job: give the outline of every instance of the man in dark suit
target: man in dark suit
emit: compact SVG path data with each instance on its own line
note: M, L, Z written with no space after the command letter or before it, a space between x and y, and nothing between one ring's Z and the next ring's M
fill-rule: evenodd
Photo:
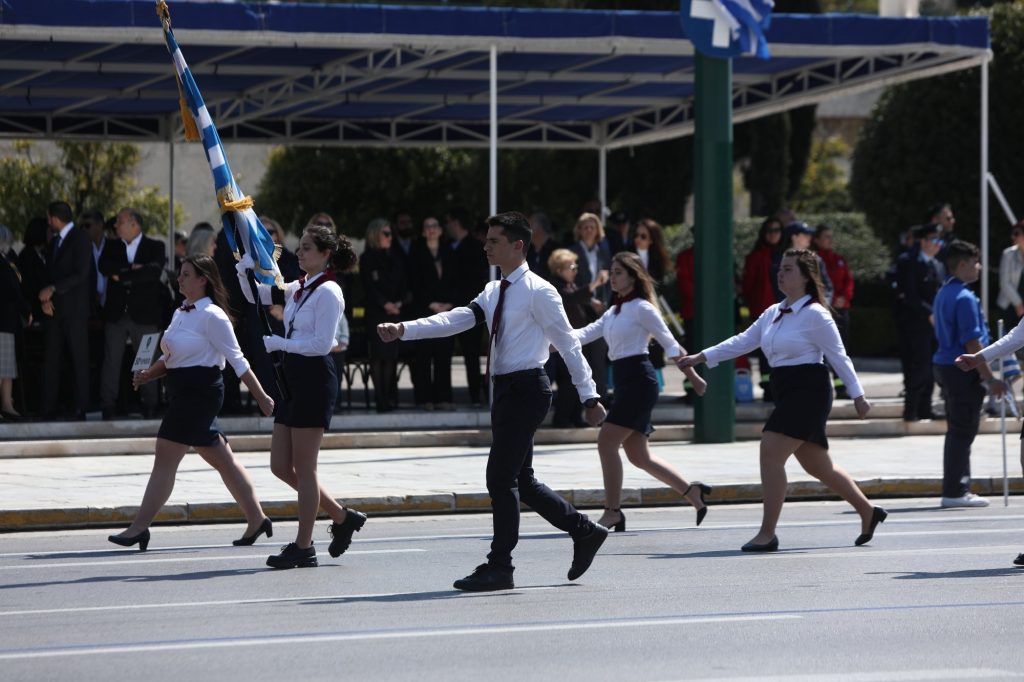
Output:
M143 217L134 209L124 208L117 214L115 227L118 239L109 240L104 247L99 262L100 273L107 278L107 290L103 313L105 324L104 357L101 377L100 396L104 419L112 419L115 413L122 374L122 362L128 338L137 351L144 335L159 332L166 298L163 294L161 278L167 259L164 242L149 238L143 234ZM157 404L157 383L149 383L140 388L144 417L152 416Z
M904 378L904 404L903 419L908 422L934 418L931 402L934 387L932 356L937 346L933 325L932 305L938 290L942 283L939 267L935 258L942 246L942 232L937 224L926 224L913 229L917 244L897 258L894 286L896 296L894 312L899 341L900 356Z
M48 205L48 224L53 235L47 251L47 267L50 284L42 288L38 295L45 318L45 363L43 373L42 409L44 417L55 418L57 414L61 364L66 355L71 363L74 387L74 399L73 418L84 419L89 400L88 367L88 341L87 324L92 291L92 250L90 238L86 232L75 227L70 206L66 202L56 201Z
M469 229L472 225L468 212L461 208L451 208L445 218L446 231L452 240L451 247L453 253L452 266L452 303L455 307L468 305L477 295L490 278L490 270L482 243L471 235ZM481 324L457 335L466 367L467 382L471 404L480 405L486 400L480 367L480 360L484 328Z
M552 237L552 228L550 219L545 213L538 211L530 215L529 219L532 231L530 244L527 251L526 257L529 269L547 280L552 281L552 274L548 266L548 261L551 255L557 247L555 241Z

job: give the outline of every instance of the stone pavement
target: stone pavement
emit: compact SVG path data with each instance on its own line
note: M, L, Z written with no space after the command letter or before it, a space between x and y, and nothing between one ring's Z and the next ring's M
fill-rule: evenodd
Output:
M486 411L462 410L450 413L399 412L386 415L340 415L318 459L322 481L337 498L371 514L478 511L490 508L483 477L489 440ZM0 440L0 531L127 524L141 499L152 463L152 441L157 422L79 423L6 425ZM829 426L833 458L850 472L870 496L939 496L944 422L903 423L899 416L899 375L890 371L860 372L870 396L881 396L868 422L853 421L850 401L837 401ZM652 451L673 463L686 478L716 486L710 504L760 500L757 441L766 407L760 403L738 409L737 443L697 444L690 442L691 426L678 424L683 412L672 394L666 394L656 413ZM603 507L601 472L596 454L596 429L540 430L534 464L538 478L583 508ZM241 515L214 470L192 453L182 463L174 493L158 521L181 523L240 521ZM270 474L268 424L251 418L225 426L268 514L277 520L296 517L295 493ZM998 420L988 419L976 441L972 458L975 492L995 498L1002 494L1003 449ZM623 506L678 504L681 497L627 462ZM1006 444L1011 493L1024 493L1018 442L1020 422L1010 417ZM829 493L790 461L790 496L795 499L830 497ZM372 428L373 432L352 432L352 428Z

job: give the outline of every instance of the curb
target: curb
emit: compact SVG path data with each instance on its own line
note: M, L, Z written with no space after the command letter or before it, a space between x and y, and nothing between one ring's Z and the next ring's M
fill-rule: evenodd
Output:
M0 532L93 528L120 526L131 522L137 510L136 506L56 509L0 510ZM397 495L346 498L346 504L374 516L484 512L490 510L490 498L486 492L472 493L446 493L423 495ZM165 506L154 520L156 524L195 524L241 522L245 518L234 502L215 502ZM942 478L898 479L877 478L856 482L866 495L873 499L923 497L940 497ZM669 487L623 489L622 507L682 506L682 496ZM716 484L712 501L715 505L760 502L763 496L760 483ZM840 499L822 484L814 480L789 483L786 501L836 500ZM556 491L579 509L602 508L604 499L603 489L570 489ZM296 520L298 504L294 501L271 501L262 504L267 515L277 520ZM982 478L971 481L974 492L993 497L1002 496L1002 478ZM1024 495L1024 478L1010 478L1009 487L1011 494Z
M482 427L427 430L361 431L326 432L321 446L322 450L355 450L371 448L424 447L485 447L490 445L491 437L489 426ZM139 455L152 454L155 434L130 437L103 437L80 439L14 440L0 441L0 459ZM927 435L945 435L947 422L940 420L908 423L900 419L838 419L827 422L828 437L857 437L861 438ZM541 445L596 443L597 428L542 428L537 431L535 443ZM237 453L270 451L271 433L229 433L232 450ZM693 424L671 424L661 423L650 437L651 442L692 441L694 437ZM758 440L761 436L764 421L744 421L735 423L735 439L739 441ZM995 418L984 418L979 425L979 434L996 434L1001 432L1001 421ZM1018 428L1016 420L1007 423L1007 435L1015 440Z

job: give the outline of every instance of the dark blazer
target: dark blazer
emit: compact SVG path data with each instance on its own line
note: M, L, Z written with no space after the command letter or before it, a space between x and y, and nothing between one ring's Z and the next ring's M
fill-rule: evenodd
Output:
M489 265L481 242L469 234L456 245L452 243L451 247L453 255L452 303L456 306L465 306L475 298L483 289L490 278Z
M932 311L932 303L942 283L935 265L922 259L919 247L915 247L897 257L895 284L895 312L898 323L910 325L929 325L928 318Z
M440 262L442 274L438 275L435 259L423 239L417 239L412 246L407 260L409 288L412 293L412 302L411 319L432 315L434 313L427 307L432 302L452 303L453 299L452 283L454 264L454 255L449 241L442 238L439 244L437 258Z
M137 249L134 261L135 268L128 261L126 243L120 239L108 239L99 260L99 271L108 278L106 300L103 310L103 319L107 322L117 322L125 315L138 324L155 325L160 326L163 322L163 309L167 303L166 289L161 280L166 261L165 244L143 235ZM112 278L118 275L118 282Z
M56 317L66 319L88 319L91 297L90 287L93 264L91 240L85 230L73 226L54 255L52 244L47 248L48 284L55 286L53 300ZM52 238L57 240L57 234Z
M553 285L560 294L567 318L574 329L578 329L584 327L594 319L594 312L590 305L592 295L587 286L579 286L574 283L569 283L560 278L555 278Z
M548 266L548 260L553 252L557 247L554 239L548 238L538 251L531 242L528 247L526 257L530 270L547 280L554 282L551 271Z
M388 250L367 248L360 257L359 261L361 278L365 297L366 317L369 322L396 321L400 319L385 312L384 303L403 301L407 292L406 274L399 258Z
M0 254L0 332L20 334L23 324L31 312L30 308L23 294L16 266L6 254Z
M38 293L49 281L48 265L44 254L29 246L25 246L19 254L17 264L22 276L21 287L25 300L29 303L35 323L41 323L42 319L41 305L38 299Z
M577 286L584 287L590 284L598 274L591 272L585 249L582 243L577 241L568 248L578 255L578 272L575 282ZM610 270L611 255L607 245L603 240L597 243L598 249L598 270ZM607 304L610 300L611 291L607 283L594 290L593 297Z

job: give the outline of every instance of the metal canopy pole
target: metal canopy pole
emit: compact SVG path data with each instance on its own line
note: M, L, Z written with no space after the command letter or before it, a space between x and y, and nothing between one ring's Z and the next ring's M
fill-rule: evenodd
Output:
M732 135L731 59L708 57L698 51L695 55L696 69L695 98L695 271L696 342L692 346L693 353L729 337L734 333L733 308L733 258ZM706 371L706 376L713 389L695 403L695 441L704 443L734 441L734 363L729 361Z
M489 96L490 118L490 130L489 139L490 147L489 170L489 215L497 214L497 141L498 135L497 88L497 46L492 44L490 50L490 92Z
M981 65L981 93L980 112L981 122L980 126L981 132L980 144L981 148L980 161L981 165L980 180L980 190L981 264L982 268L981 287L982 309L988 316L989 294L989 284L988 269L990 260L989 255L989 231L988 186L989 162L988 152L989 134L989 93L988 60L984 60Z
M602 132L598 151L599 169L599 178L598 197L605 215L601 216L603 222L608 219L609 209L607 201L607 149L604 143L604 136Z

